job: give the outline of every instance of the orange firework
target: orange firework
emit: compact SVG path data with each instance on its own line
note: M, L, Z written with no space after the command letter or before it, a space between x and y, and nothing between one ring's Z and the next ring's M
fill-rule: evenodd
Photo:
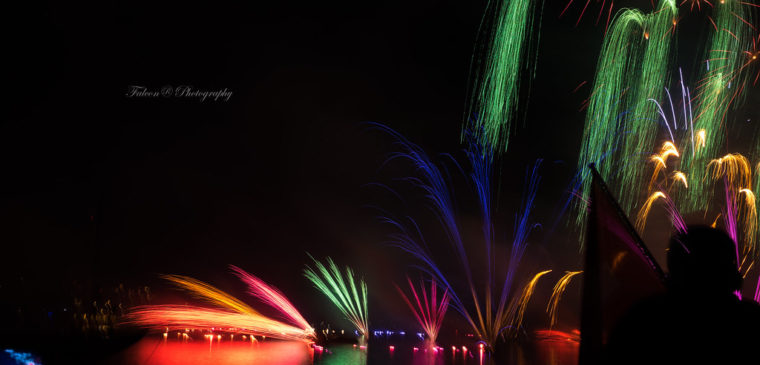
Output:
M250 335L252 340L254 335L267 336L282 339L311 341L315 336L314 329L310 326L290 302L277 289L270 286L254 276L234 266L232 268L241 279L248 284L250 293L278 311L282 317L287 318L290 324L264 316L250 306L234 297L208 284L192 278L178 275L167 275L163 277L195 297L221 308L207 308L194 306L156 305L141 306L130 312L124 322L150 328L167 328L220 329Z

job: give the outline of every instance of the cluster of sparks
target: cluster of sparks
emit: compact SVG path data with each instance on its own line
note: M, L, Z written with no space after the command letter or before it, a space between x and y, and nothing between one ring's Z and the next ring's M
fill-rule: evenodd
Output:
M475 115L474 119L477 125L478 137L483 145L492 145L501 150L507 150L512 122L517 112L519 101L521 80L525 68L529 68L527 60L537 56L532 38L534 25L537 13L537 0L523 0L519 1L499 0L490 5L488 11L490 18L486 19L490 25L492 31L487 33L487 47L485 56L481 61L477 71L479 71L474 88L471 112Z
M558 317L557 313L559 308L559 303L562 297L573 277L574 277L582 273L584 271L567 271L558 281L555 285L551 296L548 304L546 310L550 317L550 329L556 325Z
M448 307L450 298L448 294L448 290L444 290L442 297L439 300L437 296L438 286L435 281L431 280L429 296L424 284L425 283L421 283L419 291L422 297L421 300L417 290L409 277L407 279L414 301L413 303L400 287L396 287L402 297L414 314L415 317L425 333L429 341L429 346L435 347L435 343Z
M684 232L688 229L682 214L708 210L716 184L722 184L726 201L719 216L736 244L737 261L745 276L752 267L758 248L758 194L760 190L760 162L754 167L743 154L725 152L727 114L741 102L748 86L756 84L760 74L749 69L758 62L760 35L749 20L752 4L735 0L658 0L649 14L636 9L623 9L613 16L614 1L596 0L600 7L595 21L606 18L604 43L598 61L591 94L584 106L587 110L578 167L581 172L589 162L594 162L603 178L618 187L617 194L623 209L630 213L637 208L636 229L642 233L655 203L663 202L674 229ZM434 347L449 304L465 319L480 340L491 350L498 339L516 334L539 280L552 270L539 271L523 287L517 288L517 270L524 255L530 233L537 225L530 220L538 185L540 160L527 170L523 199L514 223L514 235L506 257L498 258L492 207L491 178L495 154L506 150L520 95L520 83L535 51L531 36L541 12L534 0L515 1L499 0L489 7L487 50L478 70L465 136L470 147L466 152L472 170L467 177L475 190L482 221L483 256L480 261L465 243L453 203L453 189L440 168L423 150L386 126L375 125L393 136L401 150L388 158L409 161L419 175L405 180L421 191L450 243L450 252L462 274L465 286L455 287L450 273L435 259L418 223L408 216L403 220L382 216L382 220L396 229L389 241L422 263L419 267L431 277L428 291L423 281L418 289L407 276L411 296L396 287ZM246 303L206 283L186 276L167 275L163 278L213 307L166 305L140 306L127 315L127 322L147 327L164 328L224 329L231 332L290 340L314 341L315 331L282 292L234 265L233 273L247 285L249 294L278 313L279 318L266 317ZM348 266L343 272L329 257L324 264L313 258L313 266L304 268L304 276L327 298L355 328L363 345L369 336L367 286ZM694 96L686 85L679 69L681 102L675 105L669 87L680 6L699 11L709 7L711 29ZM567 271L557 282L546 308L552 328L556 325L560 299L570 283L582 271ZM591 179L584 172L577 183L582 196L588 196ZM583 203L578 206L576 221L581 226L588 216ZM666 127L668 138L656 149L661 123ZM638 162L648 155L651 175ZM577 22L586 14L592 0L586 0ZM760 279L753 298L760 302ZM570 0L559 16L563 16L575 1ZM477 274L472 267L482 267L486 273ZM755 153L760 157L760 142Z
M660 200L664 201L675 229L682 230L686 227L680 213L692 213L706 209L713 197L709 165L725 150L727 113L740 105L750 84L754 84L760 74L755 75L750 69L757 61L758 31L750 22L753 4L735 0L722 0L718 2L661 0L648 15L634 9L624 9L618 12L609 26L598 62L593 91L586 103L587 115L578 167L581 172L589 162L594 162L603 178L617 188L616 194L624 210L632 213L638 206L637 227L642 230L652 204ZM680 106L675 104L669 88L671 63L675 53L674 36L679 19L678 7L687 5L691 11L710 7L708 32L703 67L699 67L699 79L693 95L679 69L681 98ZM660 152L649 157L654 169L647 182L646 171L636 161L656 144L660 124L652 121L662 121L667 128L668 140L663 144ZM748 181L737 182L729 181L732 207L749 207L750 196L754 195ZM752 247L757 222L750 222L752 213L747 211L741 225L745 231L745 238ZM587 195L590 182L586 173L582 173L579 182L582 197ZM586 218L585 203L578 205L576 223L582 227ZM677 169L669 169L668 158L678 158ZM664 108L658 101L668 100L671 108ZM739 192L744 195L744 204L736 200ZM649 191L641 206L641 191ZM660 175L669 170L668 176Z
M343 274L331 258L327 257L325 265L313 258L315 270L307 266L304 271L304 274L309 281L335 305L348 321L352 323L360 335L360 342L365 344L369 334L367 302L367 286L363 280L355 280L354 274L352 268L346 267L345 274L345 279Z
M315 338L314 330L301 315L287 298L278 290L239 268L232 266L232 270L248 285L249 293L274 310L285 320L283 321L265 316L244 302L206 283L189 277L176 275L166 275L164 278L197 298L217 307L213 308L194 306L166 305L152 305L138 307L127 315L126 322L141 326L155 328L189 328L213 331L217 329L254 336L256 335L288 340L311 341Z
M653 104L645 102L650 99L660 99L669 80L669 63L673 41L673 28L678 9L672 0L661 0L657 11L645 14L636 9L624 9L614 17L606 36L598 62L593 91L587 102L587 113L578 167L582 172L582 189L584 197L589 193L590 179L585 166L590 162L595 162L600 173L608 182L625 182L625 184L611 184L619 187L617 195L623 208L629 210L634 206L643 173L638 166L628 164L616 170L609 161L623 160L647 150L654 142L658 128L652 121L657 119L658 111ZM586 209L578 209L577 222L582 225L586 218Z
M713 225L722 217L726 230L735 242L740 271L748 272L757 249L758 221L758 203L752 190L752 165L746 157L738 153L730 153L718 158L713 157L722 149L724 137L716 138L724 133L723 119L738 90L729 99L706 101L703 90L694 98L685 83L682 72L679 68L681 99L679 107L673 100L670 90L664 87L667 103L661 103L653 98L646 99L657 109L658 119L666 127L668 139L661 145L658 152L650 156L648 161L653 167L646 187L647 197L639 208L636 220L636 227L639 232L643 232L650 212L655 202L662 200L675 230L686 232L687 228L681 213L704 212L705 217L709 210L709 204L713 199L714 185L722 183L725 198L723 211L716 218ZM711 94L726 94L728 88L717 88ZM695 99L699 100L696 104L697 113L692 112L692 103ZM636 187L635 181L629 181L625 188ZM730 69L730 64L723 64L721 68ZM738 80L735 75L731 83ZM716 75L708 74L708 79ZM699 87L705 87L704 81ZM640 172L648 170L639 168ZM631 163L632 168L637 165Z
M515 283L518 268L526 249L528 236L537 225L532 223L530 217L540 178L538 171L540 160L528 171L522 205L515 219L514 236L508 256L501 259L497 258L492 214L491 171L493 160L493 148L484 148L478 143L471 143L467 154L472 170L468 177L475 189L481 213L484 250L485 254L481 262L473 260L472 249L465 245L452 199L453 192L439 167L433 162L421 148L413 144L396 132L382 125L375 125L395 138L396 144L403 149L391 155L389 160L406 160L412 164L420 176L407 179L417 188L422 190L429 206L435 214L448 238L453 258L458 261L457 267L464 276L466 287L455 288L450 281L451 274L443 271L438 261L434 258L418 224L410 216L404 221L384 216L382 220L395 228L397 232L390 235L390 243L411 255L422 263L421 267L449 292L452 307L469 323L476 335L490 348L500 337L515 335L524 314L525 304L532 294L536 282L545 272L540 273L524 287L521 296L516 295ZM472 269L473 261L485 269L485 273L479 277ZM500 283L499 277L505 278ZM434 247L439 250L445 247Z
M691 152L681 153L675 143L673 130L679 131L672 99L670 105L672 119L668 118L661 105L652 99L658 108L663 122L667 127L670 140L663 143L659 153L652 155L649 160L654 165L648 186L648 197L640 208L636 220L636 227L639 232L643 232L647 218L655 201L663 200L673 226L677 231L686 232L687 228L680 211L692 211L691 191L698 190L707 196L712 193L715 184L722 185L724 193L724 208L713 221L713 227L722 217L725 228L735 243L738 268L746 276L752 265L757 252L758 220L758 203L752 188L753 172L752 165L746 157L737 153L730 153L718 158L713 158L701 166L698 159L687 159L688 156L696 156L709 148L704 136L708 133L703 128L694 133L694 125L688 117L692 115L691 106L688 102L689 90L683 86L682 79L684 115L683 131L685 135L682 139L687 150L691 147ZM707 215L710 206L706 205L700 209ZM701 176L696 180L688 176ZM673 170L671 174L667 174L669 169Z

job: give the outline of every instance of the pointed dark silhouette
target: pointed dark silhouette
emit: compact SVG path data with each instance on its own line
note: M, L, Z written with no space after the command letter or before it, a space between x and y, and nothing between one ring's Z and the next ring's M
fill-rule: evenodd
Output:
M757 364L760 360L760 305L752 300L740 300L737 294L742 284L742 278L737 267L737 255L733 241L724 231L706 226L690 226L686 232L672 236L667 254L668 275L666 293L649 298L636 305L620 320L611 333L605 351L606 363L611 364L699 364L703 363L726 364Z

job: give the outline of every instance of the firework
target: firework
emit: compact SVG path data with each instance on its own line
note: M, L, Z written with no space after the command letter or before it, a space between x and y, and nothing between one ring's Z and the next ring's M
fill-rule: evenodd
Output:
M261 300L291 322L287 323L266 317L245 303L222 291L208 284L189 277L176 275L164 275L165 279L199 299L221 308L219 309L190 306L164 305L152 305L138 307L127 315L126 322L141 326L156 328L175 327L207 330L217 328L221 328L238 333L253 335L269 336L274 338L311 341L314 337L314 330L303 318L288 299L275 288L237 267L231 266L233 270L249 287L249 293Z
M697 92L694 97L697 101L693 120L694 128L706 131L703 138L703 148L690 155L685 155L683 165L692 167L703 166L720 153L724 146L726 127L725 120L728 112L739 104L743 96L750 77L746 66L753 61L751 51L749 61L744 51L753 47L752 25L748 23L749 13L745 2L734 0L724 0L715 3L710 17L711 29L701 79L696 87ZM692 186L685 198L683 208L689 212L701 209L711 198L711 192L708 186L701 183L707 175L703 169L694 169L689 178Z
M536 33L534 26L537 0L522 0L518 1L500 0L490 5L487 14L491 14L490 22L491 30L487 37L487 51L479 67L479 74L474 85L471 112L474 116L479 132L479 138L484 145L492 145L504 151L507 149L512 121L517 112L522 72L529 67L526 61L532 59L531 51L537 56L536 49L531 50L532 44L531 40ZM469 122L464 126L469 129Z
M354 274L350 267L346 267L345 274L345 279L340 270L330 257L326 258L327 264L326 266L312 257L316 271L308 266L304 270L304 274L320 292L324 294L354 326L360 335L360 342L365 343L369 332L367 314L367 286L363 280L358 280L358 285L354 278ZM357 288L360 288L361 294Z
M608 28L611 14L614 7L614 0L602 0L601 4L596 20L597 25L599 21L604 15L606 17L605 32ZM587 13L588 7L592 0L586 0L586 1L577 20L575 25L577 26L586 13ZM563 9L559 16L560 18L564 15L574 2L574 0L570 0ZM600 2L599 0L596 0L596 4ZM605 7L607 4L606 11L605 13Z
M670 63L673 28L677 18L677 10L674 1L662 0L656 11L646 14L634 9L624 9L616 15L605 37L603 47L598 62L592 95L589 99L581 152L578 163L579 171L585 172L581 175L583 196L587 196L590 188L590 179L585 166L594 161L603 178L607 181L621 182L617 193L622 207L629 212L635 204L642 181L642 171L636 164L630 163L612 169L616 162L638 157L654 143L658 125L651 123L663 112L647 100L658 100L663 94L669 78L667 71ZM579 205L576 222L581 226L586 219L586 209Z
M422 301L409 276L407 281L412 292L414 300L414 304L399 286L396 287L402 297L414 314L418 322L426 334L429 341L429 346L434 346L446 312L448 307L450 298L448 294L448 290L445 290L439 301L437 294L437 290L438 286L434 280L430 280L430 295L429 295L423 282L420 286L420 291L422 295Z
M288 320L301 328L311 328L309 324L294 306L278 289L273 287L251 274L235 266L230 266L234 272L242 281L248 285L249 290L248 293L257 298L269 306L275 309Z
M464 244L452 199L452 190L440 169L427 155L424 151L396 132L384 126L374 125L393 136L403 151L391 154L389 160L399 159L409 161L420 176L405 179L424 192L424 196L446 235L451 246L453 257L457 263L466 286L457 290L448 279L449 275L443 272L434 258L418 224L408 216L404 222L384 215L382 221L394 227L397 232L390 235L390 243L411 255L422 263L422 269L432 275L441 286L448 290L453 308L464 317L478 337L490 348L501 335L516 334L517 327L509 327L509 323L522 322L516 319L524 312L515 309L520 307L514 303L521 299L513 295L517 269L526 249L528 236L537 225L532 223L530 218L540 179L538 172L540 160L527 170L523 201L515 221L514 236L508 258L500 258L495 254L494 229L491 207L491 176L493 160L493 148L489 145L484 145L473 135L467 154L472 170L468 177L474 188L481 212L484 250L485 254L477 266L485 269L484 281L476 280L471 263L474 257ZM503 277L504 282L499 282L498 277ZM507 265L496 265L504 261Z
M652 173L649 183L649 195L640 208L637 217L636 226L640 233L644 229L648 214L656 201L662 200L674 227L681 232L687 230L680 211L690 212L694 210L692 194L696 189L709 197L722 181L723 199L723 207L711 225L715 228L721 219L726 230L734 241L739 272L746 276L753 264L758 252L757 237L760 232L757 213L758 205L755 193L752 189L753 168L748 159L739 153L730 153L718 158L700 160L695 158L709 150L705 129L695 130L689 89L685 85L681 74L681 85L683 112L682 134L679 136L679 123L676 117L676 107L668 92L669 108L664 108L656 100L650 100L658 108L662 123L667 129L669 140L664 143L659 153L650 157L653 167ZM697 207L707 217L710 199L700 198L705 204ZM674 141L681 141L684 147L682 153ZM672 168L672 173L666 173Z
M259 315L259 313L248 305L234 297L206 283L189 277L177 275L164 275L163 278L178 287L188 292L193 296L214 305L239 313L244 314Z
M524 318L525 311L534 291L539 279L543 276L551 272L553 270L547 270L540 272L533 277L524 288L518 300L513 301L509 311L509 319L508 323L510 328L519 328L522 326L522 322Z
M665 206L670 218L672 225L680 232L687 232L686 224L671 198L662 191L657 191L649 196L637 215L636 226L637 231L643 232L650 211L654 202L661 199L661 200L665 201Z
M707 6L712 7L712 3L709 2L711 1L705 0L683 0L678 6L682 6L688 2L689 10L693 12L696 8L697 11L701 11L703 6Z
M756 251L757 209L754 194L751 190L752 172L751 166L747 158L740 154L728 154L720 158L711 160L706 172L715 180L724 182L727 210L725 214L728 230L737 245L738 252L739 239L738 228L740 223L745 244L742 255L747 255Z
M280 339L309 341L313 339L313 330L296 327L259 315L246 314L225 310L188 306L164 305L152 305L138 308L129 314L128 323L151 328L163 328L167 327L182 328L189 328L207 330L218 329L242 334L267 336Z
M582 273L584 271L566 271L564 275L560 279L554 287L553 292L547 305L546 310L550 317L550 330L556 324L557 320L557 314L561 298L572 278L577 275Z

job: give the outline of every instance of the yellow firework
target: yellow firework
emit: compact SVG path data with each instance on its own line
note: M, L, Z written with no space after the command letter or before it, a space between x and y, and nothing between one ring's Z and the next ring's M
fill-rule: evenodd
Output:
M550 316L550 329L556 324L557 318L558 305L560 301L562 296L571 280L575 276L583 272L584 271L566 271L565 275L563 275L554 287L552 295L546 309Z
M248 305L226 293L210 285L195 279L189 277L177 275L164 275L163 278L171 282L182 289L186 290L192 295L198 298L221 307L229 309L242 314L259 315L259 313Z
M705 148L706 146L706 130L704 129L699 129L696 134L696 143L695 141L696 148Z
M512 302L510 310L508 312L508 324L510 329L517 329L521 327L528 302L532 296L539 279L546 274L553 270L546 270L536 274L528 284L524 288L520 297ZM516 330L511 333L517 334Z
M708 166L708 171L714 180L725 178L730 187L735 188L734 192L751 185L752 171L751 166L747 158L740 154L728 154L720 158L711 160Z
M667 196L663 192L657 191L649 196L645 203L640 210L637 216L636 223L636 228L639 232L643 232L644 227L645 227L648 216L652 206L655 201L660 198L664 198Z
M684 187L684 188L688 188L688 184L686 175L683 172L679 171L675 171L673 174L672 179L675 181L680 181L683 183Z
M738 193L745 198L741 200L744 202L741 216L743 224L742 225L746 242L745 251L745 255L756 250L756 239L755 234L757 229L758 219L756 201L756 196L749 188L743 188Z

